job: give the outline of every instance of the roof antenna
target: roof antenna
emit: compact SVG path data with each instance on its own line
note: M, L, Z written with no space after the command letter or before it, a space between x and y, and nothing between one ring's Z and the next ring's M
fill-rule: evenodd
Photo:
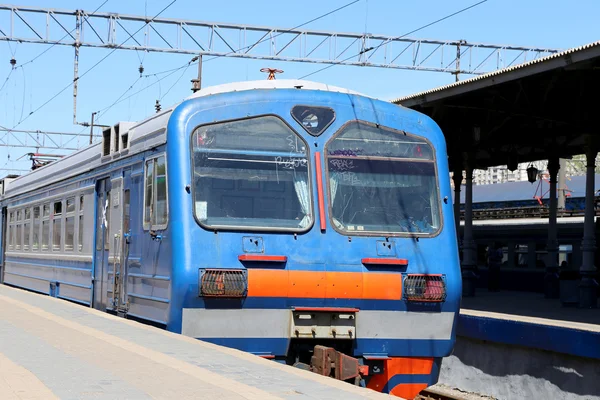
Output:
M275 74L282 73L285 71L273 68L263 68L259 71L262 72L268 72L269 74L267 80L275 80Z

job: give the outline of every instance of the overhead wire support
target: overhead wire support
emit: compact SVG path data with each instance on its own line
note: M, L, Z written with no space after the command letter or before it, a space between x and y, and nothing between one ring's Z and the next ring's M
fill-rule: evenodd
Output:
M71 81L59 91L50 98L45 102L34 110L30 112L27 116L20 120L16 125L11 128L14 129L22 123L32 115L44 107L55 99L72 85L74 84L74 81ZM152 19L144 21L144 25L140 27L134 32L129 34L129 36L121 44L121 46L132 38L148 24L153 21L161 14L174 4L178 0L172 0L168 5L161 9ZM106 55L85 71L77 78L78 80L82 78L94 69L116 51L121 47L119 46L114 46L112 50ZM86 16L85 21L89 23ZM23 20L21 16L18 17ZM27 25L29 28L30 26L28 23ZM0 10L2 9L0 6Z
M346 58L340 61L314 71L299 78L303 79L338 65L340 65L356 57L362 58L364 54L369 53L362 65L369 65L369 61L377 52L380 48L385 47L392 41L403 41L410 35L469 10L482 4L489 0L481 0L476 3L470 5L445 16L414 29L402 35L389 38L374 46L366 47L363 45L360 51L356 54ZM475 75L480 75L484 73L479 68L485 64L492 55L497 55L497 59L496 70L511 66L512 64L507 65L501 64L503 59L501 56L502 52L508 48L520 51L520 55L513 60L513 64L525 51L525 50L510 46L501 46L495 45L491 52L481 61L475 69L468 68L470 72L461 70L460 65L461 54L460 47L466 45L469 49L472 57L472 47L484 47L490 45L476 44L470 44L463 40L453 43L456 48L456 58L440 71L449 72L458 78L460 73L467 73ZM425 63L430 57L445 45L439 41L430 52L424 51L420 54L428 54L424 57L419 58L422 45L425 41L420 41L412 48L412 61L414 65L416 62ZM412 45L408 44L392 62L399 58ZM443 64L444 52L442 50L441 57L440 68ZM560 50L554 50L547 53L551 54ZM453 65L454 65L454 70L447 70ZM387 47L385 53L387 56Z
M182 66L168 70L142 76L143 68L141 64L139 70L140 74L140 78L145 77L145 78L154 76L157 80L131 95L122 100L123 96L133 88L137 81L131 86L109 106L98 111L99 117L115 105L134 96L156 84L160 85L160 81L185 68L184 72L171 86L164 95L159 95L159 103L166 95L179 81L190 66L197 63L198 67L197 78L191 80L192 84L192 90L194 93L201 89L202 85L202 69L203 63L221 58L223 56L216 56L203 60L202 54L199 54ZM268 36L264 35L255 42L242 48L235 50L232 49L230 53L240 52L244 50L248 51L263 42L275 39L276 37L288 32L295 30L311 23L340 11L362 0L354 0L309 20L292 28L284 30L280 30L277 34ZM157 75L163 75L167 74L159 79Z
M155 18L150 20L144 16L109 13L90 14L80 11L85 17L81 24L81 32L90 29L87 35L81 34L79 46L139 51L284 61L376 67L476 75L556 53L559 49L501 45L485 43L473 43L460 40L434 40L360 33L351 33L298 29L284 29L272 27L166 18ZM14 29L10 30L0 24L0 40L74 46L77 40L69 35L61 38L59 34L65 29L59 25L76 24L77 11L30 7L0 5L0 18L4 12L17 16ZM460 62L458 54L469 54L469 63ZM116 37L129 37L127 41L118 44ZM47 14L44 26L39 14ZM358 53L353 57L348 57L354 47ZM361 51L368 47L374 49L368 54ZM278 40L260 40L277 36ZM145 27L144 32L140 32L139 26ZM156 35L147 35L151 30Z
M70 147L66 146L69 142L64 140L69 137L74 137L79 135L77 133L34 130L10 129L0 126L0 132L4 132L4 134L0 136L0 147L38 148L47 149L76 150L78 149L75 147ZM94 135L94 137L99 137L98 135Z

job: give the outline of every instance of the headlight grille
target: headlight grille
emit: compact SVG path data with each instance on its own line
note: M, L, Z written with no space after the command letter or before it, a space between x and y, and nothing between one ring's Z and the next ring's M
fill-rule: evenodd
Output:
M446 298L446 285L444 277L439 275L407 274L404 279L403 291L405 300L419 302L443 302Z
M248 284L246 270L236 269L205 269L200 271L200 296L207 297L224 297L237 298L246 296Z

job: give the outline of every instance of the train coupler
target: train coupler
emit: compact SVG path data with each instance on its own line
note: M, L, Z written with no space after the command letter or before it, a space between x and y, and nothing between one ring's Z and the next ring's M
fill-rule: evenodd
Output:
M339 380L347 381L354 378L354 384L358 385L363 377L368 375L368 366L364 365L360 365L358 359L348 356L329 347L316 345L313 354L311 358L310 371L325 376L333 377Z

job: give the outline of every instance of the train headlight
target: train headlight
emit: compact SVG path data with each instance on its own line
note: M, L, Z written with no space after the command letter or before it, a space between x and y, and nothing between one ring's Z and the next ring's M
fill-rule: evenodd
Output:
M335 119L335 111L328 107L313 106L297 105L292 108L291 115L311 136L320 136L325 130Z
M404 276L403 285L403 297L405 301L422 302L443 302L446 298L446 286L445 279L443 275L410 274Z
M201 269L199 272L199 296L206 297L214 297L233 298L246 297L248 285L247 275L247 271L242 269Z

